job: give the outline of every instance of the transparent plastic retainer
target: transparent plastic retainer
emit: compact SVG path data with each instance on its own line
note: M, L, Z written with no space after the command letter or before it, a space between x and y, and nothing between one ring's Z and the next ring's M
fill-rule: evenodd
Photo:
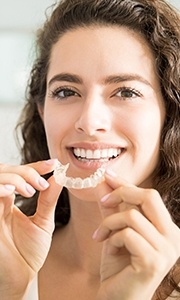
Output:
M91 176L84 179L80 178L67 177L66 174L67 170L69 166L69 163L65 165L64 165L59 162L58 162L53 174L54 174L55 180L58 184L67 188L80 189L90 188L94 188L100 183L104 180L105 166L103 166L97 169L95 173L91 175Z

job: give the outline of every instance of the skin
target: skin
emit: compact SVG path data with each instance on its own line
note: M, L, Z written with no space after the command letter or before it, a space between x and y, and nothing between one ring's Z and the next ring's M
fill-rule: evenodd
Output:
M53 48L49 70L47 77L47 90L44 109L41 113L46 131L48 144L51 157L58 158L63 164L70 163L68 174L70 176L83 178L93 173L102 164L95 162L79 162L74 157L69 149L75 147L90 149L113 147L124 148L123 153L114 161L109 162L109 166L126 180L131 183L145 187L151 187L151 176L158 161L160 136L165 114L164 106L152 53L140 36L126 29L113 28L99 28L79 29L65 34ZM61 74L68 74L78 77L81 82L77 83L69 79L63 80L57 76ZM65 96L63 88L68 88L75 92L73 96L62 99L57 96ZM120 77L117 84L115 80L108 81L110 77ZM125 91L117 91L125 87L129 96L124 98ZM89 192L83 198L89 200ZM57 95L52 95L58 90ZM78 197L82 196L77 193ZM97 201L93 195L93 199Z
M56 184L52 176L47 183L43 181L41 175L52 171L56 163L56 159L46 162L39 162L24 166L14 166L0 165L0 210L3 227L3 238L0 242L0 254L8 250L8 264L2 264L0 273L7 276L0 276L0 294L3 299L23 299L27 285L39 270L39 298L44 300L49 299L55 300L60 293L61 299L132 300L157 299L154 293L162 280L180 256L180 246L176 244L180 237L180 231L173 222L158 192L152 189L152 175L158 161L160 137L165 115L163 102L153 56L151 51L142 37L124 28L114 27L93 27L68 32L53 46L47 78L47 91L44 107L38 107L43 120L47 136L48 146L52 158L58 158L63 164L70 162L69 176L85 178L93 173L103 163L99 161L82 162L76 159L72 153L72 147L91 149L103 149L109 146L124 148L123 152L115 159L108 162L104 182L95 189L69 191L71 210L71 217L68 225L56 231L51 242L54 227L53 216L58 196L62 188ZM15 190L28 198L34 193L34 188L40 191L37 210L34 216L27 218L13 204ZM64 99L58 97L63 95L62 86L74 91ZM118 76L122 80L107 82L110 76ZM68 76L62 80L62 73L70 74L77 77ZM14 280L17 269L20 270L17 281Z

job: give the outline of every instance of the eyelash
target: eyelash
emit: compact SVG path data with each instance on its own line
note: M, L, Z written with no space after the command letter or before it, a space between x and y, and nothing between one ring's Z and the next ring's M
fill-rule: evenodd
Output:
M116 96L117 97L121 97L123 99L131 98L142 97L142 96L141 92L133 88L129 87L127 87L123 86L123 87L117 89L115 93L110 97L112 97ZM124 92L129 93L131 94L130 98L129 96L121 96L123 95L119 96L117 95L120 91L121 93Z
M53 98L62 99L60 100L64 99L68 99L66 98L74 96L78 96L80 95L71 88L69 87L61 87L56 89L55 90L50 92L50 96ZM68 92L71 94L64 96L62 96L58 95L62 92Z
M126 99L130 99L138 97L142 97L142 93L137 90L133 88L124 86L119 88L113 93L114 94L110 97L117 97L121 98L125 100ZM60 87L56 89L55 90L50 92L50 96L53 98L59 99L61 100L66 99L70 97L77 96L81 96L78 93L71 88L69 87ZM128 97L127 95L123 96L122 94L120 96L116 94L120 93L124 93L123 92L131 94ZM60 96L59 94L62 92L64 92L64 93L68 92L70 94L68 95Z

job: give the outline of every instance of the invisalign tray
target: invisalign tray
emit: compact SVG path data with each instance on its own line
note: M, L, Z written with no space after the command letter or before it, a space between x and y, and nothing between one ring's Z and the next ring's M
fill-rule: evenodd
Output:
M66 174L66 172L69 166L69 163L65 165L64 165L59 162L58 163L54 171L54 175L56 183L67 188L79 189L90 188L95 187L104 180L105 167L98 168L95 173L91 175L91 176L84 179L78 178L67 177Z

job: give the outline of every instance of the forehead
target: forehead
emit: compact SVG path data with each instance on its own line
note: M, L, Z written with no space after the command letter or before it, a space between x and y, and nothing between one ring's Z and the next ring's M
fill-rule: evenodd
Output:
M155 60L152 52L146 40L139 34L125 27L113 26L92 26L84 28L78 28L74 30L66 32L53 47L52 49L50 61L49 76L53 73L64 72L72 72L76 74L79 74L85 70L88 74L93 68L93 72L100 75L104 75L106 73L107 76L117 72L133 72L141 69L144 73L144 75L148 76L156 73Z
M139 43L139 52L143 47L145 51L152 52L149 45L147 41L141 34L126 27L118 26L116 25L112 26L108 26L92 25L88 27L79 27L68 31L61 36L57 42L53 45L51 54L53 55L57 51L64 50L80 50L80 47L84 47L88 46L88 49L91 50L93 49L95 51L100 44L106 44L106 49L112 49L115 45L117 50L125 46L130 45L137 47ZM69 49L70 44L72 47ZM95 44L92 42L96 42Z

